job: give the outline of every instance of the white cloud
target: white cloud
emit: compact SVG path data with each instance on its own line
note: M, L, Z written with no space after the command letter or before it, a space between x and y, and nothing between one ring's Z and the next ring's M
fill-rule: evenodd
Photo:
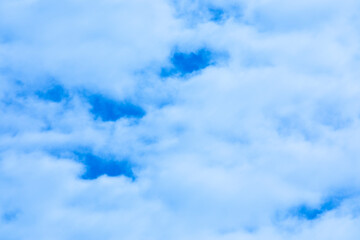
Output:
M360 94L359 75L359 21L356 15L359 10L357 1L294 1L285 3L277 0L257 1L114 1L4 1L0 6L0 239L151 239L359 239L359 212L358 195L360 183L359 140ZM87 151L100 156L114 156L115 160L129 160L137 177L135 182L124 176L114 177L102 176L92 181L79 178L86 168L74 158L73 151ZM183 77L160 77L161 68L171 65L173 51L194 52L203 48L222 54L217 63ZM129 101L144 108L146 115L137 119L121 118L116 121L102 121L90 113L91 104L87 97L92 94L103 94L115 101ZM69 93L58 102L42 98L36 93L55 83L60 85ZM312 220L294 214L299 205L320 213ZM207 8L221 9L225 17L214 22ZM325 209L326 200L337 197L344 198L336 207Z

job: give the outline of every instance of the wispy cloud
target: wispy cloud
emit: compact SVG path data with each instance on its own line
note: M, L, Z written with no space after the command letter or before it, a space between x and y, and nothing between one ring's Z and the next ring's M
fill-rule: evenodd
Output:
M189 0L81 1L2 0L0 4L0 239L217 239L221 240L240 239L359 239L360 142L359 25L360 4L356 1L296 1Z

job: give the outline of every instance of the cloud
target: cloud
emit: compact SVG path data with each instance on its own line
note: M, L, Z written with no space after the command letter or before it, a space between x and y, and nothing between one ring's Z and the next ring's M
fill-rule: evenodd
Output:
M0 4L0 239L212 239L216 240L245 239L359 239L359 131L360 102L359 95L359 7L357 1L250 1L230 0L166 1L82 1L3 0Z

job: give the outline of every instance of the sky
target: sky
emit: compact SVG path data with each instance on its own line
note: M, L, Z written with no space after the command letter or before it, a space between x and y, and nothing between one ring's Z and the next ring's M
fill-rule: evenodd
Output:
M0 239L5 240L163 240L323 240L360 240L360 2L356 0L250 0L62 0L0 0Z

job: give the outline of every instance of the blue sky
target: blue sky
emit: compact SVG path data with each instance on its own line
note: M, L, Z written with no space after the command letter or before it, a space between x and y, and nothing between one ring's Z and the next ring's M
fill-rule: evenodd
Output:
M295 0L286 2L278 0L171 0L135 1L113 0L98 1L80 0L1 0L0 5L0 239L9 240L137 239L276 240L334 239L355 240L360 239L360 67L360 2L353 0Z

